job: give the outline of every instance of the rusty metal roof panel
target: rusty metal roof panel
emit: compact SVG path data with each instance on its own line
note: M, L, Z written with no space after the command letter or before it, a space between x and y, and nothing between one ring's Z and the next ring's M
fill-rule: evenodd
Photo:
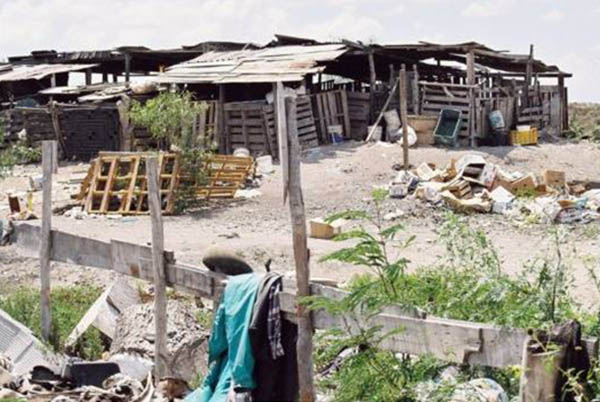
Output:
M40 80L52 75L57 74L84 70L97 66L97 64L38 64L36 65L25 65L13 66L12 69L0 72L0 82L31 80Z

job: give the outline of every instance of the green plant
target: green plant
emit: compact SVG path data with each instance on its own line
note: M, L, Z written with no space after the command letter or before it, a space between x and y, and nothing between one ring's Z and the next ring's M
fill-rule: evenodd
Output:
M69 287L57 287L52 289L51 296L52 331L48 344L56 351L63 351L66 338L88 309L102 292L101 288L85 286L73 286ZM40 293L38 288L20 287L0 298L0 308L12 317L32 330L37 337L41 339ZM100 357L105 348L100 332L94 328L90 328L80 339L73 352L86 359L96 359Z
M390 243L401 250L413 240L410 234L398 239L403 227L399 223L386 228L381 218L382 205L386 195L378 191L374 195L374 210L371 214L361 211L351 211L331 217L362 219L374 229L374 234L369 233L364 225L335 239L339 240L354 239L354 245L335 252L324 258L364 266L367 273L355 276L348 284L349 294L339 301L315 296L302 300L312 309L325 309L331 313L342 317L343 329L334 334L337 338L326 347L316 349L317 367L323 367L345 347L355 347L358 351L326 385L334 389L336 400L359 400L366 395L362 393L363 386L371 394L371 400L415 400L414 395L397 393L396 385L407 386L406 375L397 370L412 372L420 359L396 358L395 364L389 353L377 350L380 342L393 333L379 333L381 328L361 326L356 314L368 317L390 304L403 306L406 310L419 309L433 316L521 328L548 328L561 321L574 318L583 322L586 332L598 328L598 316L581 313L567 290L571 284L569 259L564 249L567 244L562 230L556 226L549 230L550 247L542 257L532 260L521 274L509 275L503 271L501 261L493 245L482 231L471 228L465 219L449 213L438 229L439 241L445 246L446 254L437 264L408 272L406 268L407 260L401 257L390 258ZM511 395L517 391L518 369L486 370L485 376L497 380ZM464 370L465 379L481 376L481 369ZM420 376L419 381L429 381L431 375ZM406 359L411 362L403 366L400 362Z
M190 92L164 92L149 100L144 104L134 101L129 112L129 116L135 125L148 129L152 136L165 146L170 146L179 152L180 162L180 177L175 206L175 212L180 213L198 203L197 186L205 184L206 178L205 170L207 166L206 159L215 148L214 144L208 143L209 133L203 133L203 138L197 138L195 127L196 117L208 108L206 103L196 102Z

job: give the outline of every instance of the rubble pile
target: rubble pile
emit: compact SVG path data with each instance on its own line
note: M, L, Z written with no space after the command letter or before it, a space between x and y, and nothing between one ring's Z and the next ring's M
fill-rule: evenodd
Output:
M400 170L395 178L388 185L389 194L393 198L415 197L435 205L444 205L458 212L469 213L493 213L505 215L518 220L533 220L543 222L564 223L589 222L600 219L600 183L595 183L578 181L567 182L565 171L545 170L538 174L507 171L496 165L488 162L481 156L476 154L469 154L457 160L451 159L446 167L439 168L432 164L423 163L411 171Z
M167 348L171 359L168 365L173 376L189 382L200 373L205 374L207 370L206 356L209 333L199 325L198 320L183 303L177 303L169 302L167 309ZM111 361L119 361L123 364L124 356L129 356L128 362L131 367L143 366L144 361L152 363L154 359L155 326L154 321L154 310L152 304L139 304L130 307L123 311L118 319L114 338L110 349Z

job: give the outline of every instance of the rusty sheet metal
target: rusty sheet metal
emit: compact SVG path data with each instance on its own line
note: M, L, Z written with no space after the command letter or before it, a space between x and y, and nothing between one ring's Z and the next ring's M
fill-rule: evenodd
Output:
M27 80L40 80L49 76L56 74L78 71L84 70L98 66L95 64L37 64L39 65L23 66L13 66L12 70L9 70L5 72L0 72L0 82L20 81Z
M252 50L244 50L224 52L211 51L189 61L172 66L163 74L156 76L157 82L172 83L233 83L256 82L299 81L303 79L305 75L323 71L325 67L318 63L333 61L350 49L344 44L328 44L326 45L302 46L285 46Z

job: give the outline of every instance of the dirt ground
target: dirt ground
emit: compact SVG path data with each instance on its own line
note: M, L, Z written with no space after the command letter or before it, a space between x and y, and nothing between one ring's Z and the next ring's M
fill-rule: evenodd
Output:
M236 251L260 270L267 259L273 258L273 269L293 273L292 239L288 206L282 203L281 173L277 165L275 172L262 178L259 198L214 203L198 211L181 216L167 216L164 223L166 247L174 251L178 261L200 264L204 250L211 245L218 244ZM387 184L397 174L391 167L402 161L402 149L399 145L350 143L307 151L303 158L302 179L307 218L319 217L349 209L368 209L371 189L378 185ZM471 152L479 153L489 161L512 171L540 173L542 169L549 168L567 171L567 179L600 180L600 146L588 143L563 143L524 147L483 147L476 150L450 150L432 147L422 147L410 150L410 162L415 166L425 161L444 167L449 160ZM488 214L467 217L471 224L484 230L497 248L507 272L518 272L526 261L547 254L548 226L541 224L518 224L503 216ZM410 261L410 269L434 263L445 250L436 241L436 229L445 211L439 207L432 207L419 200L389 200L386 204L387 212L402 211L401 221L406 225L406 233L416 236L415 243L402 252ZM105 240L114 239L145 243L152 238L149 217L86 217L80 220L62 216L53 216L53 227L66 231ZM600 300L598 292L592 285L582 260L586 255L599 256L600 222L568 226L569 254L572 258L576 297L583 305L590 306ZM0 248L0 284L7 286L36 282L38 266L36 260L20 257L14 246ZM344 245L328 240L309 239L312 276L332 278L342 282L365 269L334 263L319 263L320 257ZM67 264L54 264L53 281L58 284L79 283L105 283L113 279L115 274L101 270L76 268ZM42 174L39 166L17 167L13 176L0 181L0 217L7 214L7 193L28 190L28 176ZM84 164L66 164L61 166L53 184L55 207L68 202L69 195L79 187L67 184L68 180L86 169ZM35 210L40 211L41 191L34 194Z

